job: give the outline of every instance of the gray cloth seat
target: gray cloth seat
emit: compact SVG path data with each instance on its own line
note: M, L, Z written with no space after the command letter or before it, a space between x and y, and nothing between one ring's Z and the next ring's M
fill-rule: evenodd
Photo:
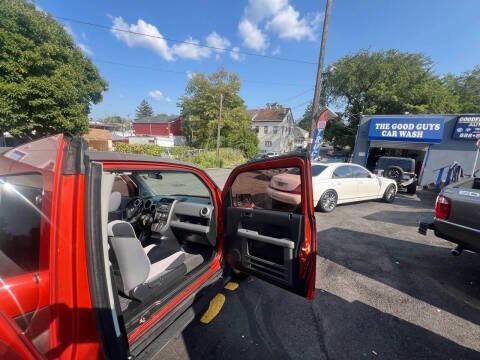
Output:
M110 245L116 260L116 266L120 274L122 285L121 290L126 294L132 295L136 288L142 285L151 285L175 270L175 274L185 274L187 269L184 263L186 256L184 252L179 251L165 258L154 263L151 263L147 255L148 251L151 251L151 247L144 249L136 236L132 224L119 220L108 223L108 235Z

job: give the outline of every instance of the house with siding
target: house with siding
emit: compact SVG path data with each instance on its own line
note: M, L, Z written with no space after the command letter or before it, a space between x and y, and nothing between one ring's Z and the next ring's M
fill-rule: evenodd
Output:
M265 108L248 110L252 123L252 129L256 132L259 142L260 153L265 153L272 152L283 153L295 150L295 125L291 109L277 105L274 106L269 106Z

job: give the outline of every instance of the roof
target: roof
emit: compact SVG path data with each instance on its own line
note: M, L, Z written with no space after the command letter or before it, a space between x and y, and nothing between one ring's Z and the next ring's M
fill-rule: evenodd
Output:
M252 109L248 110L248 114L249 114L253 122L267 122L269 121L274 122L278 122L282 121L290 110L290 108L278 107L270 107L272 108Z
M85 153L92 161L121 161L132 162L136 161L145 162L167 163L185 165L200 169L196 165L171 159L154 156L138 154L116 152L102 151L94 151L90 150Z
M167 123L172 122L176 120L181 117L178 115L159 114L154 116L142 118L135 121L134 120L134 124L137 123Z
M100 129L90 128L88 133L84 135L84 138L88 141L94 140L97 141L105 141L112 140L112 135L108 130Z

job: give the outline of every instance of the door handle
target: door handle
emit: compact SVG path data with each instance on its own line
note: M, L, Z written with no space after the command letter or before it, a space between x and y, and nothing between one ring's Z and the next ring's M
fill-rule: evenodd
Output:
M252 218L253 214L250 212L243 212L242 215L243 218Z

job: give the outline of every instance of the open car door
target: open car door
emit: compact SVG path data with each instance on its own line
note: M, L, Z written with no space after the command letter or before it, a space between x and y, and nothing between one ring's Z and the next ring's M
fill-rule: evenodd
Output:
M35 360L46 359L33 345L31 341L24 335L14 321L9 318L0 310L0 359L20 360L27 359Z
M233 270L253 275L273 284L310 299L314 298L316 265L316 227L314 213L311 168L308 154L294 154L248 163L235 168L230 175L223 190L224 222L224 245L226 260Z

